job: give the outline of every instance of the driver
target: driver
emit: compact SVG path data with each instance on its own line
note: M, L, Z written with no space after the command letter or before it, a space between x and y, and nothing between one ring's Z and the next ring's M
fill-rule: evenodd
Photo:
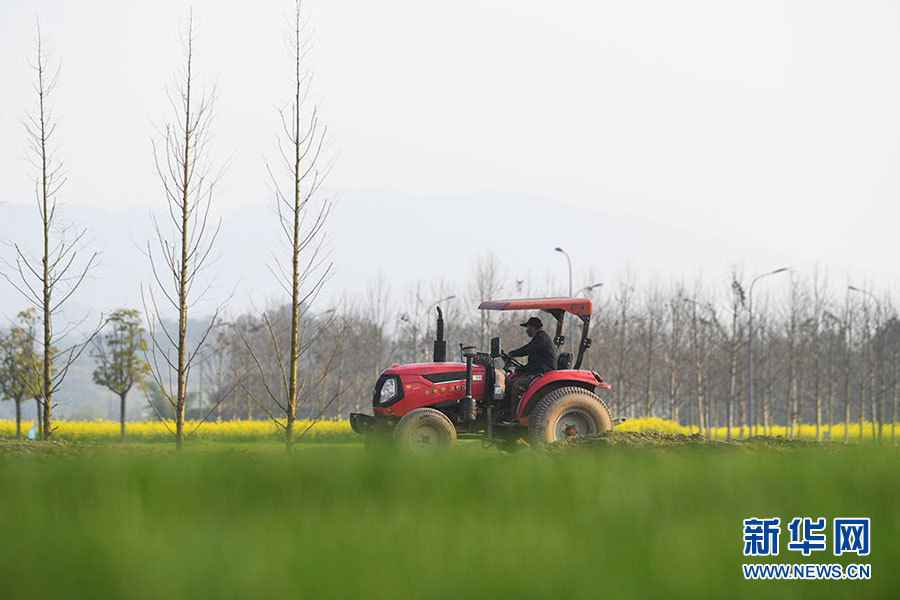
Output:
M509 358L527 357L527 364L517 370L510 383L511 389L511 398L514 402L521 396L535 378L547 372L555 369L556 363L556 349L550 337L543 329L543 322L537 317L531 317L525 322L520 324L526 331L531 340L525 345L508 353Z

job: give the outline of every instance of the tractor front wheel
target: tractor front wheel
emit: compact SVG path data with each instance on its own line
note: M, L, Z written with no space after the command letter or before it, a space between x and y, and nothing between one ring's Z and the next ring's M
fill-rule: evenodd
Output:
M397 425L394 434L395 440L400 447L417 452L427 452L447 448L451 446L456 442L457 434L455 427L448 417L441 412L431 408L419 408L403 416Z
M564 387L552 391L539 401L529 416L529 440L532 445L540 446L570 439L604 433L612 429L612 421L609 410L601 398L589 390L577 387Z

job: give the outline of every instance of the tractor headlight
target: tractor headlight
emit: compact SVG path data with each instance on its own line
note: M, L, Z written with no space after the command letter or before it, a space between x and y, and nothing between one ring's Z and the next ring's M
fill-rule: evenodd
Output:
M397 380L394 378L388 378L383 383L380 392L379 401L382 405L390 402L397 396Z

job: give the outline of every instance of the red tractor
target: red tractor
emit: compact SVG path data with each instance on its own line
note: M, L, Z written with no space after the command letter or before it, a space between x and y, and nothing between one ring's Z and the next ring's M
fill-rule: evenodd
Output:
M390 434L400 445L409 447L450 446L461 436L478 436L514 438L527 436L532 445L542 445L581 436L599 434L610 430L614 424L608 408L597 392L612 389L596 371L581 369L585 353L592 344L588 336L592 307L591 300L583 298L547 298L489 301L481 303L480 310L545 311L556 319L554 343L559 351L564 343L564 319L567 314L581 321L581 338L573 365L571 353L558 353L557 369L538 376L518 398L512 397L507 382L522 365L501 350L500 337L492 338L490 353L480 352L471 346L460 348L465 362L447 362L442 315L439 307L433 362L393 365L382 373L375 386L373 398L373 416L352 412L350 420L353 431L372 439Z

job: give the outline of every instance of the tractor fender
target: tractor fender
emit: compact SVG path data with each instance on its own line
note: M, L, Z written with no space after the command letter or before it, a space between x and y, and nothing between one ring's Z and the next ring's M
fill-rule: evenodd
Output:
M533 381L519 402L517 409L517 420L527 422L528 415L538 400L555 389L568 386L580 387L594 392L598 389L610 389L609 385L602 380L595 372L584 370L556 370L545 373Z

